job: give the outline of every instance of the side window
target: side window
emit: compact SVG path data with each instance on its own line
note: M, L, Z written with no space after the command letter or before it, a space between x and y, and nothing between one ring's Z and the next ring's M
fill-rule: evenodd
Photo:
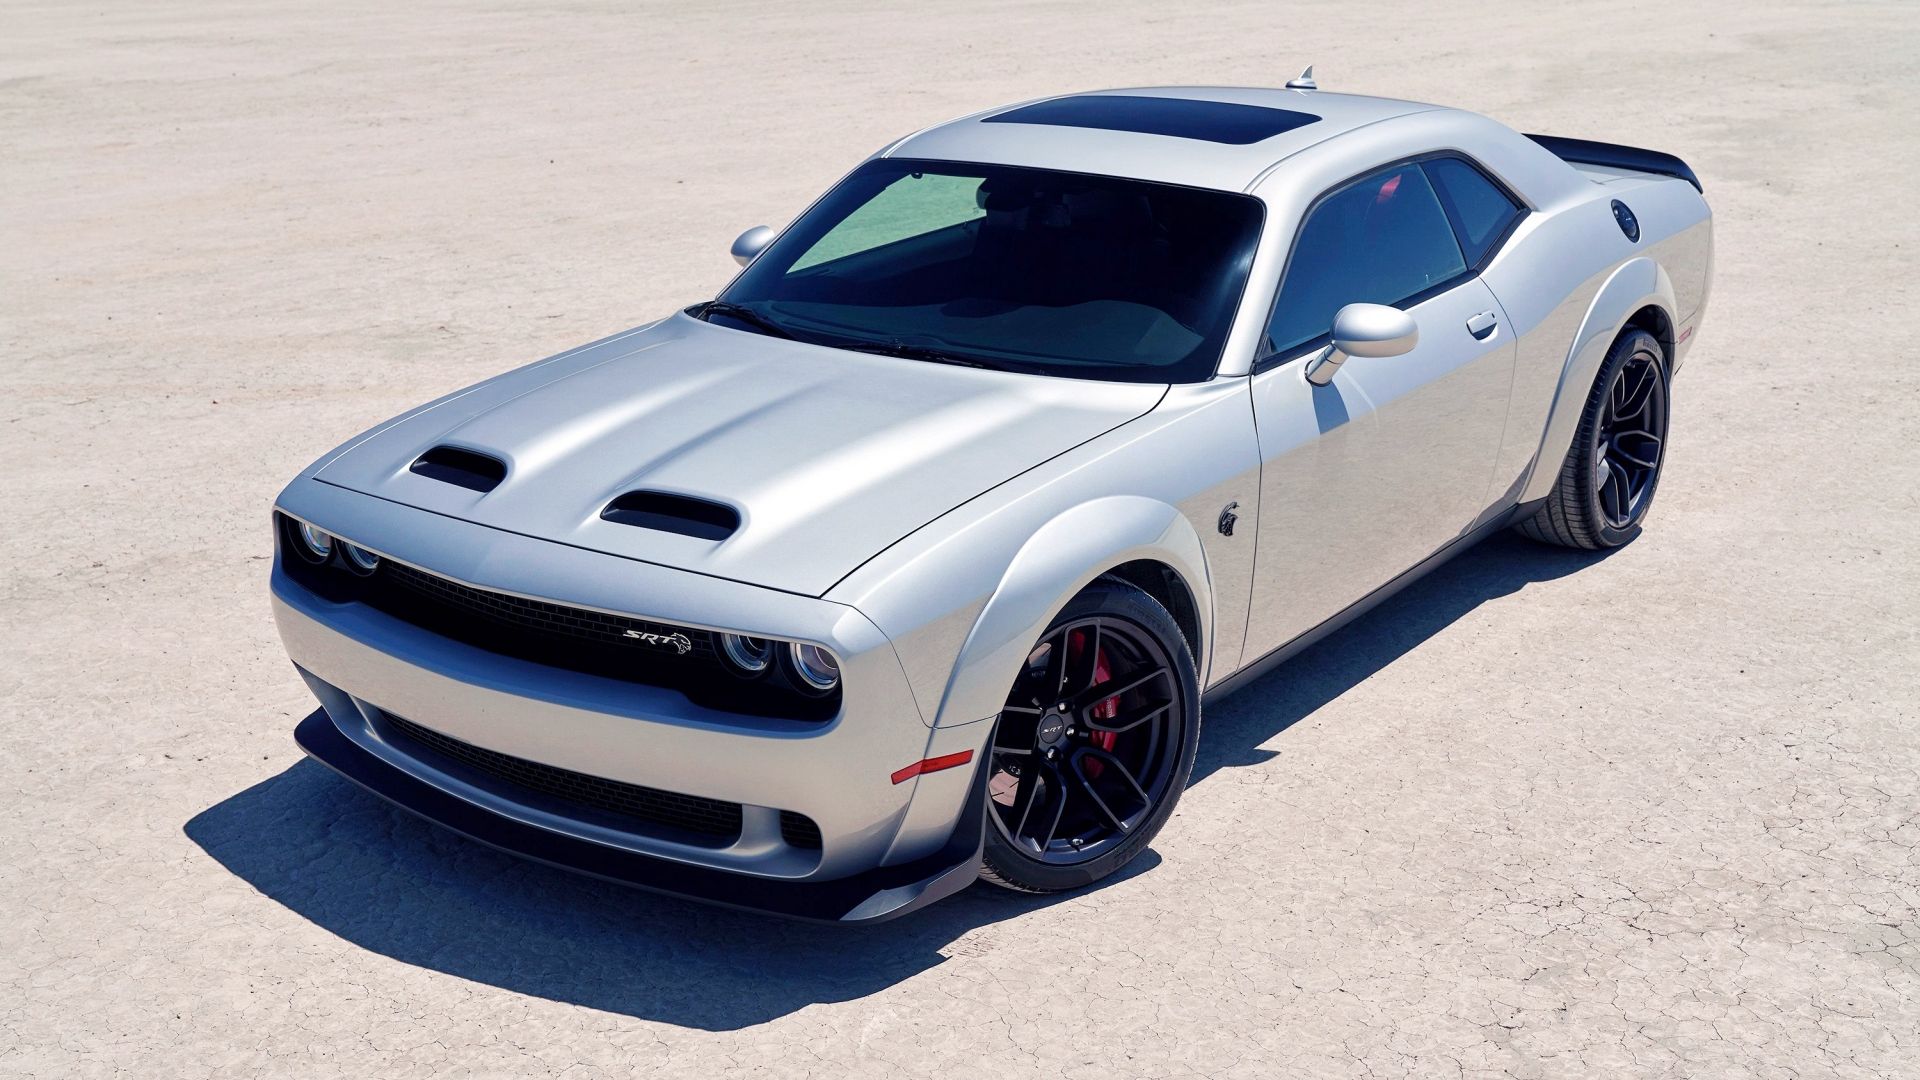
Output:
M1408 163L1365 177L1324 198L1309 212L1291 255L1269 328L1270 352L1289 352L1330 333L1334 314L1343 306L1354 303L1396 304L1464 273L1467 265L1446 214L1420 165Z
M788 273L983 217L977 194L982 181L976 177L916 173L900 178L834 226L790 267Z
M1440 158L1426 161L1424 165L1457 234L1468 265L1477 266L1521 211L1510 197L1474 166L1459 158Z

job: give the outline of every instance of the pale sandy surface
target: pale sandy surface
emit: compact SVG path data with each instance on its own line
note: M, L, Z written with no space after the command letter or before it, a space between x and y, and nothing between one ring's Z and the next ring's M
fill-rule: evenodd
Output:
M1243 4L1202 15L978 3L897 15L719 5L620 14L568 0L531 7L90 3L7 3L0 15L0 1074L49 1076L812 1075L1791 1077L1920 1076L1920 431L1915 346L1920 9L1913 5L1610 4L1599 14L1440 15L1428 5ZM855 933L777 924L602 886L514 862L406 819L299 758L288 731L313 705L276 645L265 600L268 502L284 479L339 439L419 400L707 296L730 273L724 247L744 224L784 219L863 154L902 132L993 102L1112 83L1281 81L1311 59L1328 86L1457 103L1538 130L1669 148L1696 163L1719 215L1718 280L1702 339L1679 383L1671 468L1648 535L1602 562L1500 540L1211 714L1198 779L1139 874L1083 896L1037 904L978 889L904 922Z

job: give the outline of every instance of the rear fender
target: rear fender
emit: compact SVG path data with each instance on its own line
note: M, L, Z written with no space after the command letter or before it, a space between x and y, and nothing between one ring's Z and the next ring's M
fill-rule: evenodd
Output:
M1539 448L1519 499L1523 503L1544 498L1550 493L1569 449L1594 382L1610 348L1629 319L1640 309L1653 305L1665 313L1670 325L1677 325L1673 285L1666 271L1650 257L1637 257L1619 266L1596 293L1569 351Z

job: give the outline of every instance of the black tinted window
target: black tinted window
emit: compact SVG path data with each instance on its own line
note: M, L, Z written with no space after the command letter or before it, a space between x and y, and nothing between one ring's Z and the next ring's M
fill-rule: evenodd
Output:
M1499 240L1519 209L1507 195L1475 167L1458 158L1440 158L1426 162L1425 167L1456 231L1466 260L1470 265L1478 265L1494 243Z
M1119 381L1188 382L1210 378L1232 321L1258 239L1263 207L1250 196L1117 178L980 164L882 159L858 169L764 251L720 298L748 319L715 314L737 328L776 332L817 344L1071 377Z
M1273 352L1288 352L1329 333L1338 308L1354 303L1395 304L1464 273L1466 265L1442 207L1420 166L1410 163L1364 178L1322 200L1309 214L1291 255L1268 334Z
M1126 131L1240 145L1261 141L1317 121L1318 116L1294 111L1232 103L1185 99L1103 94L1058 98L987 117L987 123L1020 123Z

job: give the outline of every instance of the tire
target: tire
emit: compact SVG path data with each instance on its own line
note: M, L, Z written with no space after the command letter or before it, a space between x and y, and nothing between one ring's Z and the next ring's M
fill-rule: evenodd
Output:
M1032 648L995 728L980 782L987 786L981 878L1005 888L1025 893L1048 893L1081 887L1113 874L1143 851L1174 812L1191 772L1200 730L1200 698L1194 664L1185 638L1170 613L1148 594L1121 581L1101 579L1070 601ZM1093 696L1106 688L1120 693Z
M1618 548L1638 536L1655 494L1663 467L1669 417L1668 375L1660 342L1647 332L1631 329L1614 342L1590 392L1575 437L1551 492L1533 516L1514 525L1517 532L1535 541L1587 550Z

